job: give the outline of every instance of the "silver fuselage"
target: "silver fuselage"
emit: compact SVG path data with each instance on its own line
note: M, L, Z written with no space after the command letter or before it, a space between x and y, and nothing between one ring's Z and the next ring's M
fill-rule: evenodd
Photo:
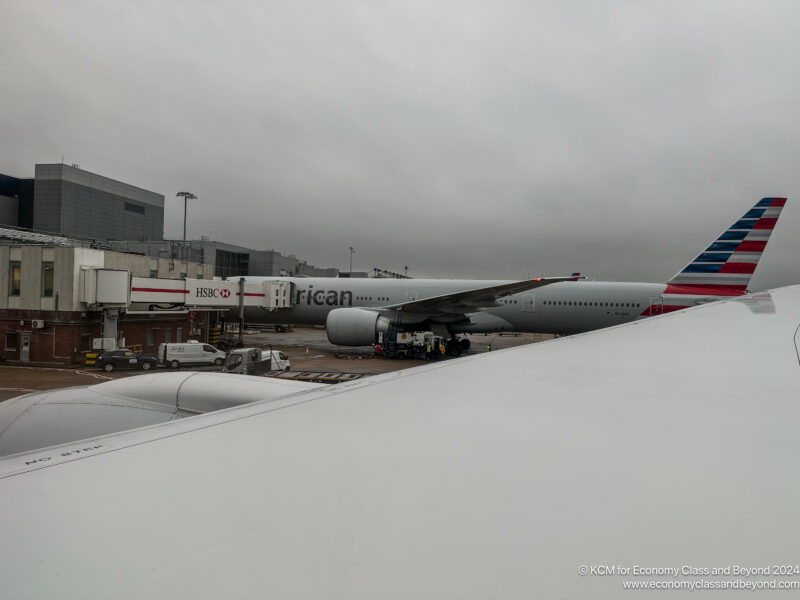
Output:
M477 333L503 331L538 332L572 334L606 327L634 320L646 313L653 302L661 298L667 286L661 283L597 282L572 281L555 283L531 291L510 295L500 299L496 305L470 314L471 322L450 324L452 333ZM361 307L374 309L465 290L511 283L511 280L485 280L338 278L284 278L293 282L294 306L289 309L269 311L248 307L244 318L248 322L258 322L324 325L328 314L334 308ZM248 277L247 282L257 282L266 278Z

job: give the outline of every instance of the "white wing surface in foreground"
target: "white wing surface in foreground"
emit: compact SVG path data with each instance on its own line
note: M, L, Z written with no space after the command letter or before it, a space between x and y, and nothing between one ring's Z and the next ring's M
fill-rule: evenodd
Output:
M619 568L661 569L792 566L800 560L800 488L796 465L800 450L800 368L795 336L800 320L800 288L795 287L691 309L585 335L446 362L107 437L0 460L0 597L5 598L609 598L658 596L625 590L626 582L798 582L800 575L619 575ZM701 591L703 598L730 598L731 590ZM668 592L670 598L697 596L686 588ZM599 576L597 567L615 567L614 574Z

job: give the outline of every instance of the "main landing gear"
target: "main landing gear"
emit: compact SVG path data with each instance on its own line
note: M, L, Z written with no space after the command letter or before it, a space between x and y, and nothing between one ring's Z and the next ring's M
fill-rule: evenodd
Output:
M462 346L459 340L455 338L446 341L446 353L448 356L457 357L461 355L462 351Z

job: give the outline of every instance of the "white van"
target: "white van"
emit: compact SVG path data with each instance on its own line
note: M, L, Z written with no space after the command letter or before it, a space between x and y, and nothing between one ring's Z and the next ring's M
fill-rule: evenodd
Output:
M177 368L187 365L200 365L207 364L222 365L225 361L226 353L208 344L201 343L196 340L191 340L185 343L163 343L159 345L157 358L159 362L172 368Z
M291 363L288 357L283 351L273 350L271 357L271 369L274 370L290 371L291 367ZM269 351L262 351L262 360L266 360L270 356Z

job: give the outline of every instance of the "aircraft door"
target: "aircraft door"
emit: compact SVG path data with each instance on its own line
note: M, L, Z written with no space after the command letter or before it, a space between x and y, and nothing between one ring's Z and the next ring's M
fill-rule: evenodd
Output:
M535 295L524 295L523 298L523 312L534 312L535 308Z
M26 362L30 361L30 347L31 333L20 333L20 360Z
M650 315L659 315L663 314L663 297L659 296L655 296L650 298Z

